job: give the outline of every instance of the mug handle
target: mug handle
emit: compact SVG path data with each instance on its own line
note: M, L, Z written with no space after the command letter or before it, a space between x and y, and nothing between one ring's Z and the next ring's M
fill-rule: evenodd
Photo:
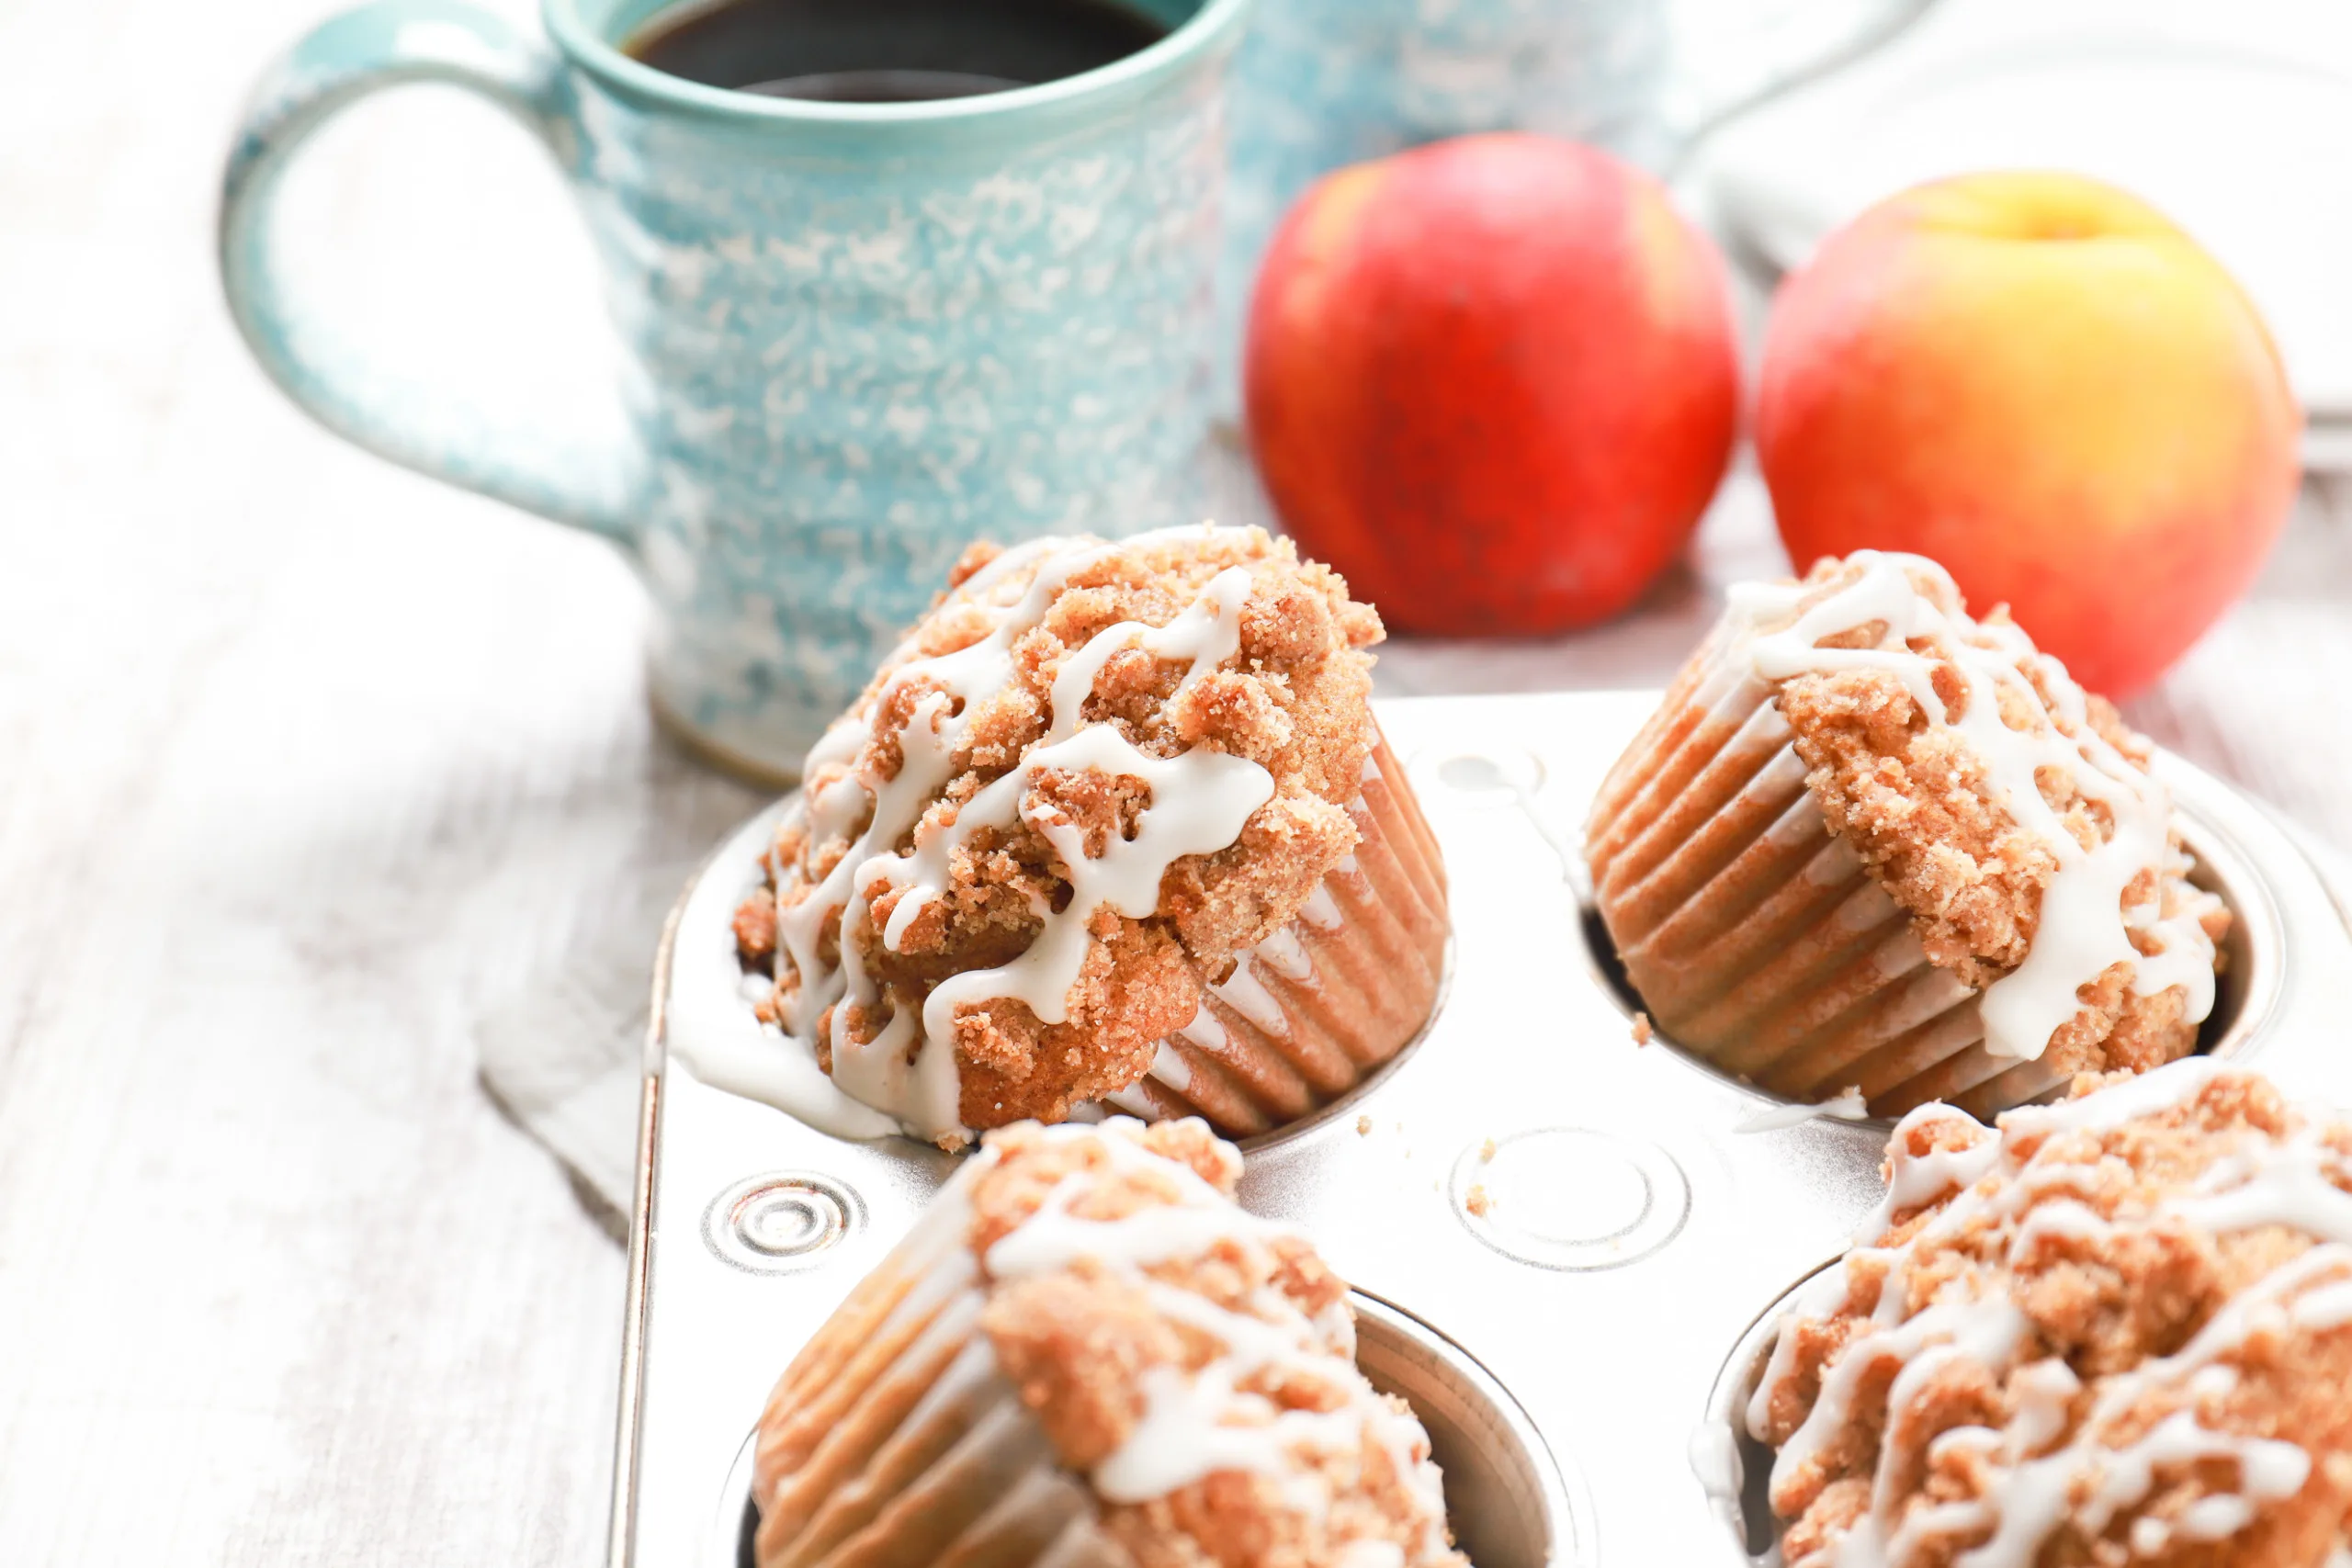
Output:
M569 128L560 113L560 61L546 45L522 38L500 17L457 0L379 0L321 23L271 66L255 90L225 168L219 226L219 261L229 308L248 346L269 376L300 407L337 434L405 467L628 545L648 464L634 436L620 447L499 420L423 386L387 380L295 308L277 274L273 239L281 176L310 136L335 113L377 90L414 83L445 83L479 94L534 131L561 168L568 163Z

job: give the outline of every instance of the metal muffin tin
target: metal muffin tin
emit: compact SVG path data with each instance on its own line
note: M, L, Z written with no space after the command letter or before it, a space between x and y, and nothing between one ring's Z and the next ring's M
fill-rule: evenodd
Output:
M1379 715L1446 854L1455 943L1451 988L1423 1041L1336 1111L1247 1144L1242 1201L1254 1211L1296 1223L1358 1292L1367 1374L1416 1403L1437 1444L1458 1533L1477 1568L1737 1568L1770 1548L1752 1444L1746 1502L1724 1472L1739 1440L1733 1423L1781 1298L1841 1250L1878 1195L1885 1124L1818 1119L1761 1132L1740 1129L1780 1104L1657 1042L1634 1043L1631 998L1582 897L1577 838L1591 794L1658 696L1635 693L1388 701ZM728 915L755 880L772 812L728 840L673 913L656 978L641 1113L611 1553L613 1568L730 1568L745 1561L750 1435L775 1377L854 1283L895 1243L954 1166L953 1157L903 1138L850 1144L701 1081L667 1050L684 986L729 986ZM2203 1046L2259 1066L2297 1095L2352 1104L2352 1055L2334 1042L2352 1006L2352 936L2329 883L2270 813L2200 771L2162 756L2203 882L2233 907L2229 965Z

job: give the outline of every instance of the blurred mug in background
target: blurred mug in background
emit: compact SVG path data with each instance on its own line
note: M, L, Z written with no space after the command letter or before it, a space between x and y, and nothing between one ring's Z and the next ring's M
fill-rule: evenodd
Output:
M654 601L650 688L657 712L707 755L756 775L786 776L940 587L968 542L1083 531L1114 536L1201 518L1220 194L1224 73L1249 5L1235 0L545 0L546 43L454 0L382 0L322 24L272 68L258 89L225 172L220 259L232 312L261 365L296 401L333 429L395 461L607 537L628 552ZM589 220L622 343L627 436L617 443L548 427L526 409L481 409L464 385L403 385L302 309L276 267L275 195L295 152L334 112L378 89L424 80L481 94L541 137Z

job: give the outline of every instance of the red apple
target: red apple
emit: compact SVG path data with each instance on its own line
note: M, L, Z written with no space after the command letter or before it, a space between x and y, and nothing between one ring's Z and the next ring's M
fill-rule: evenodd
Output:
M1929 184L1887 200L1831 237L1775 299L1760 371L1756 440L1781 534L1796 566L1866 546L1922 553L1941 561L1979 612L2007 601L2018 623L2085 685L2120 698L2156 678L2249 586L2284 523L2298 485L2299 412L2274 346L2255 308L2219 264L2159 213L2118 189L2067 174L1985 174Z
M1679 553L1721 479L1737 427L1736 339L1720 257L1648 176L1594 149L1547 137L1499 133L1437 143L1330 175L1302 197L1273 240L1251 306L1245 368L1248 430L1258 467L1279 516L1305 551L1334 566L1400 630L1451 635L1537 635L1593 624L1627 607Z

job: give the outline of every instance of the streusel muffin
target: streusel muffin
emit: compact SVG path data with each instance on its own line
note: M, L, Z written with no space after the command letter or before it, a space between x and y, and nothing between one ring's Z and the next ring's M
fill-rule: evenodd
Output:
M1900 1123L1887 1156L1888 1195L1843 1263L1809 1286L1787 1318L1746 1415L1752 1435L1779 1450L1770 1485L1788 1568L2118 1568L2130 1562L2198 1568L2318 1568L2341 1562L2352 1504L2352 1122L2291 1109L2266 1079L2204 1058L2173 1064L2064 1103L2007 1112L1996 1133L1950 1107L1924 1106Z
M1100 1126L1021 1126L990 1134L903 1242L801 1351L773 1393L758 1430L754 1487L758 1568L967 1564L1180 1568L1247 1563L1285 1568L1467 1568L1450 1545L1440 1479L1424 1429L1404 1402L1376 1393L1358 1371L1346 1288L1302 1237L1233 1203L1240 1156L1194 1118L1152 1125L1118 1118Z
M1337 576L1259 530L1195 527L1113 542L1057 539L967 555L946 593L809 756L800 807L786 813L766 860L767 881L736 921L743 961L775 979L762 1013L814 1055L842 1089L946 1146L1024 1118L1055 1122L1098 1100L1149 1117L1199 1114L1233 1135L1261 1132L1329 1103L1394 1056L1430 1018L1440 981L1447 927L1438 849L1368 709L1370 654L1383 628Z
M1654 1023L1677 1043L1764 1088L1800 1100L1822 1100L1855 1086L1878 1115L1942 1099L1983 1115L2045 1095L2080 1073L2143 1069L2188 1054L2212 1006L2225 908L2189 883L2167 788L2149 773L2150 748L1998 610L1973 620L1947 572L1921 557L1864 552L1820 563L1803 582L1746 586L1601 787L1588 827L1588 856L1599 912Z

